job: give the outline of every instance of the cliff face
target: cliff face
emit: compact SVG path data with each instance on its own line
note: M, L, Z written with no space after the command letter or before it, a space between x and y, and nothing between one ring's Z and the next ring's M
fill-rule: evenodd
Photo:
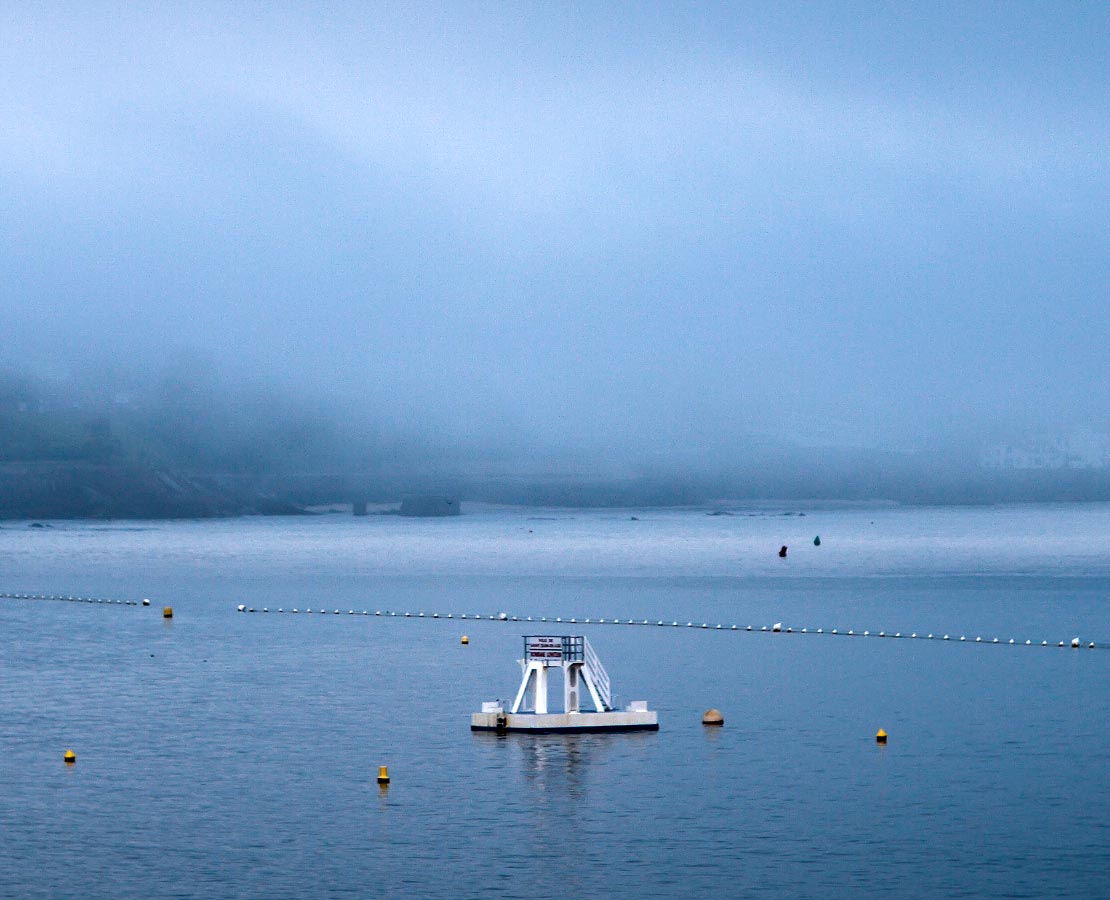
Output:
M304 512L299 507L260 493L248 486L212 477L192 476L138 465L78 461L0 463L0 519L51 518L196 518L254 514L293 514Z

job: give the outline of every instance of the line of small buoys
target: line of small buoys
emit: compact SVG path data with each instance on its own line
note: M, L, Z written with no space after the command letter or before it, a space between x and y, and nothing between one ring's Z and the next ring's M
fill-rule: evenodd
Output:
M889 639L969 642L981 644L1070 648L1110 649L1110 642L1088 642L1085 646L1077 636L1069 641L1041 641L976 637L970 640L965 634L956 638L949 634L911 633L848 629L796 628L777 622L769 626L730 625L691 621L579 617L520 617L502 612L494 614L472 614L434 613L385 610L347 610L320 608L281 608L274 611L284 614L321 614L429 619L456 619L478 621L495 621L538 624L613 625L696 628L704 630L879 638ZM268 607L257 608L240 603L237 607L238 612L272 612Z
M149 599L136 600L130 599L97 598L83 596L4 592L0 592L0 599L41 600L91 603L113 605L136 606L150 606Z

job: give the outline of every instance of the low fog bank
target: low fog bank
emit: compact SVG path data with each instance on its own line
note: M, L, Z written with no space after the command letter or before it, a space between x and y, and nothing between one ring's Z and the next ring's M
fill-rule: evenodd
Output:
M478 429L463 439L421 424L375 423L373 413L323 395L307 395L208 371L170 366L157 373L98 373L94 383L11 372L0 373L0 518L163 517L293 513L315 504L398 501L407 493L445 493L468 500L530 505L581 506L726 505L766 499L878 500L947 504L1110 499L1110 467L1099 442L1090 436L1080 452L1061 439L984 446L965 441L926 450L797 446L756 436L732 445L634 446L598 448L571 434L565 443L524 444L517 435L500 440Z

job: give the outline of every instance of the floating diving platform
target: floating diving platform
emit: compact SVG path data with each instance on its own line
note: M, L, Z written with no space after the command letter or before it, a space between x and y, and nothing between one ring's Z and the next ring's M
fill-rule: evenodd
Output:
M588 640L582 635L530 635L524 637L524 658L519 661L523 671L523 678L511 708L507 712L499 701L484 702L481 712L472 713L471 730L492 732L561 733L651 731L659 729L657 712L647 709L647 701L633 701L623 710L613 709L609 677ZM564 695L563 712L550 712L548 708L548 675L551 668L562 668ZM593 711L581 709L584 698L593 703Z

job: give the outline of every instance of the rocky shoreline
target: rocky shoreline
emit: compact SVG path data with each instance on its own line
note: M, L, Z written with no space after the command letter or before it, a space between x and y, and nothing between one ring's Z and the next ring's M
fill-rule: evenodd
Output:
M74 461L0 463L0 519L139 519L206 518L246 515L286 515L309 514L303 507L259 490L255 485L232 477L190 474L133 464Z

